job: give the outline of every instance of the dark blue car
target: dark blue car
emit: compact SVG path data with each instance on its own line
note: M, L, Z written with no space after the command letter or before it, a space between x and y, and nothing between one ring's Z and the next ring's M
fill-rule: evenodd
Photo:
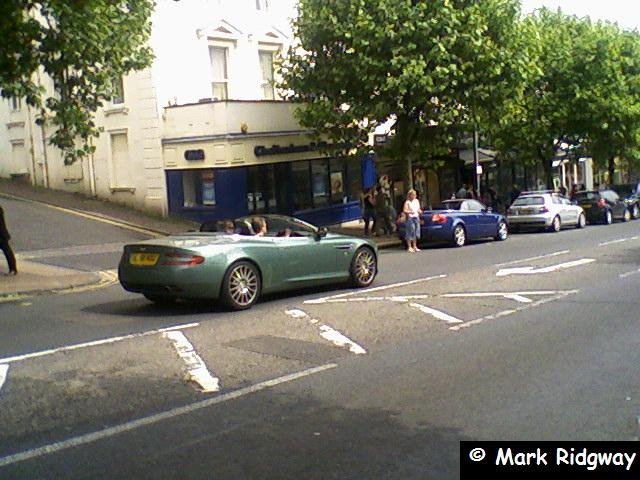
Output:
M498 213L494 213L479 201L472 199L453 199L442 202L435 210L425 211L421 216L421 235L420 242L446 242L458 247L464 246L467 241L488 238L493 238L500 241L506 240L508 236L508 229L505 217ZM400 238L404 240L404 223L399 223L397 232Z

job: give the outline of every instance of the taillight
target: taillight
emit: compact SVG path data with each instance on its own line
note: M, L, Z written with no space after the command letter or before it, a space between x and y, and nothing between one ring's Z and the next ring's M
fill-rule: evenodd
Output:
M433 214L431 218L431 222L433 223L444 224L447 220L447 216L442 214Z
M604 198L600 198L597 203L597 206L600 208L604 208L606 206L606 202Z
M161 265L168 266L194 266L203 263L205 259L201 256L184 253L178 253L174 252L165 254L165 258L168 258Z

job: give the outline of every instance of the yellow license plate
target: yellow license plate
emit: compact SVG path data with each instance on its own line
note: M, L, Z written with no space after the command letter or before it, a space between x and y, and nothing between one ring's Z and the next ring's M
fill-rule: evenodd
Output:
M129 263L133 265L140 266L151 266L156 265L159 258L159 253L134 253L130 255Z

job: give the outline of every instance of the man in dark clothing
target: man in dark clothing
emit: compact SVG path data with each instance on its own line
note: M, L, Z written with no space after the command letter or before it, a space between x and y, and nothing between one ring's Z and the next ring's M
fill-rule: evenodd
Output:
M7 260L8 265L9 269L9 275L16 275L17 273L16 261L14 253L11 248L9 241L11 237L7 229L4 216L4 211L0 205L0 248L3 252Z

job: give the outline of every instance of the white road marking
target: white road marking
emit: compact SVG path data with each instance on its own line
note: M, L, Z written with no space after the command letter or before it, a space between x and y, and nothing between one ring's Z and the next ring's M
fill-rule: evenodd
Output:
M534 274L549 273L560 270L595 262L595 259L586 258L578 260L540 268L536 268L531 266L523 267L500 269L496 274L496 276L504 276L516 274Z
M633 275L640 273L640 269L637 270L628 272L619 275L619 278L626 278Z
M527 297L529 296L544 295L552 295L558 293L557 291L526 291L522 292L486 292L468 293L446 294L440 296L448 298L483 297L505 297L503 298L514 300L521 303L530 303L533 301Z
M207 368L207 366L181 331L171 330L173 331L164 332L163 336L171 341L178 355L187 365L187 373L188 379L198 384L204 393L208 393L220 391L219 379L211 374Z
M359 345L330 326L325 324L319 325L320 335L338 347L343 348L348 348L349 351L355 354L366 354L366 350ZM284 312L294 319L306 320L315 325L319 323L319 320L314 319L305 312L298 309L289 309Z
M518 307L519 308L505 310L497 313L484 316L480 318L457 325L448 328L449 330L456 331L476 325L480 324L486 320L490 320L498 318L545 304L553 301L558 300L579 292L581 290L571 290L567 291L559 291L557 295L546 298Z
M409 281L361 290L357 290L349 292L311 300L307 300L302 303L307 304L318 304L327 303L331 300L351 296L358 294L363 294L371 292L389 289L428 281L436 279L446 278L447 274L442 274Z
M5 364L0 364L0 390L1 390L6 380L9 367L9 365Z
M417 309L424 313L432 316L440 320L442 320L448 323L463 323L463 320L462 320L430 307L415 303L409 303L410 307Z
M570 253L570 250L564 250L562 251L554 252L552 253L538 256L517 260L496 264L493 266L497 267L509 265L526 262L540 259L552 257L566 254Z
M62 347L5 358L0 358L0 364L5 363L13 363L25 360L73 350L96 346L114 343L126 340L138 338L181 329L197 327L200 323L190 323L133 334L115 337Z
M330 369L337 367L337 364L330 363L263 382L181 407L176 408L119 425L69 439L22 452L5 457L0 457L0 467L9 465L56 453L74 447L81 446L154 424L232 400L282 384L293 381Z
M623 239L620 239L604 242L599 243L598 247L599 246L605 246L620 243L625 242L631 240L630 238L621 238Z

